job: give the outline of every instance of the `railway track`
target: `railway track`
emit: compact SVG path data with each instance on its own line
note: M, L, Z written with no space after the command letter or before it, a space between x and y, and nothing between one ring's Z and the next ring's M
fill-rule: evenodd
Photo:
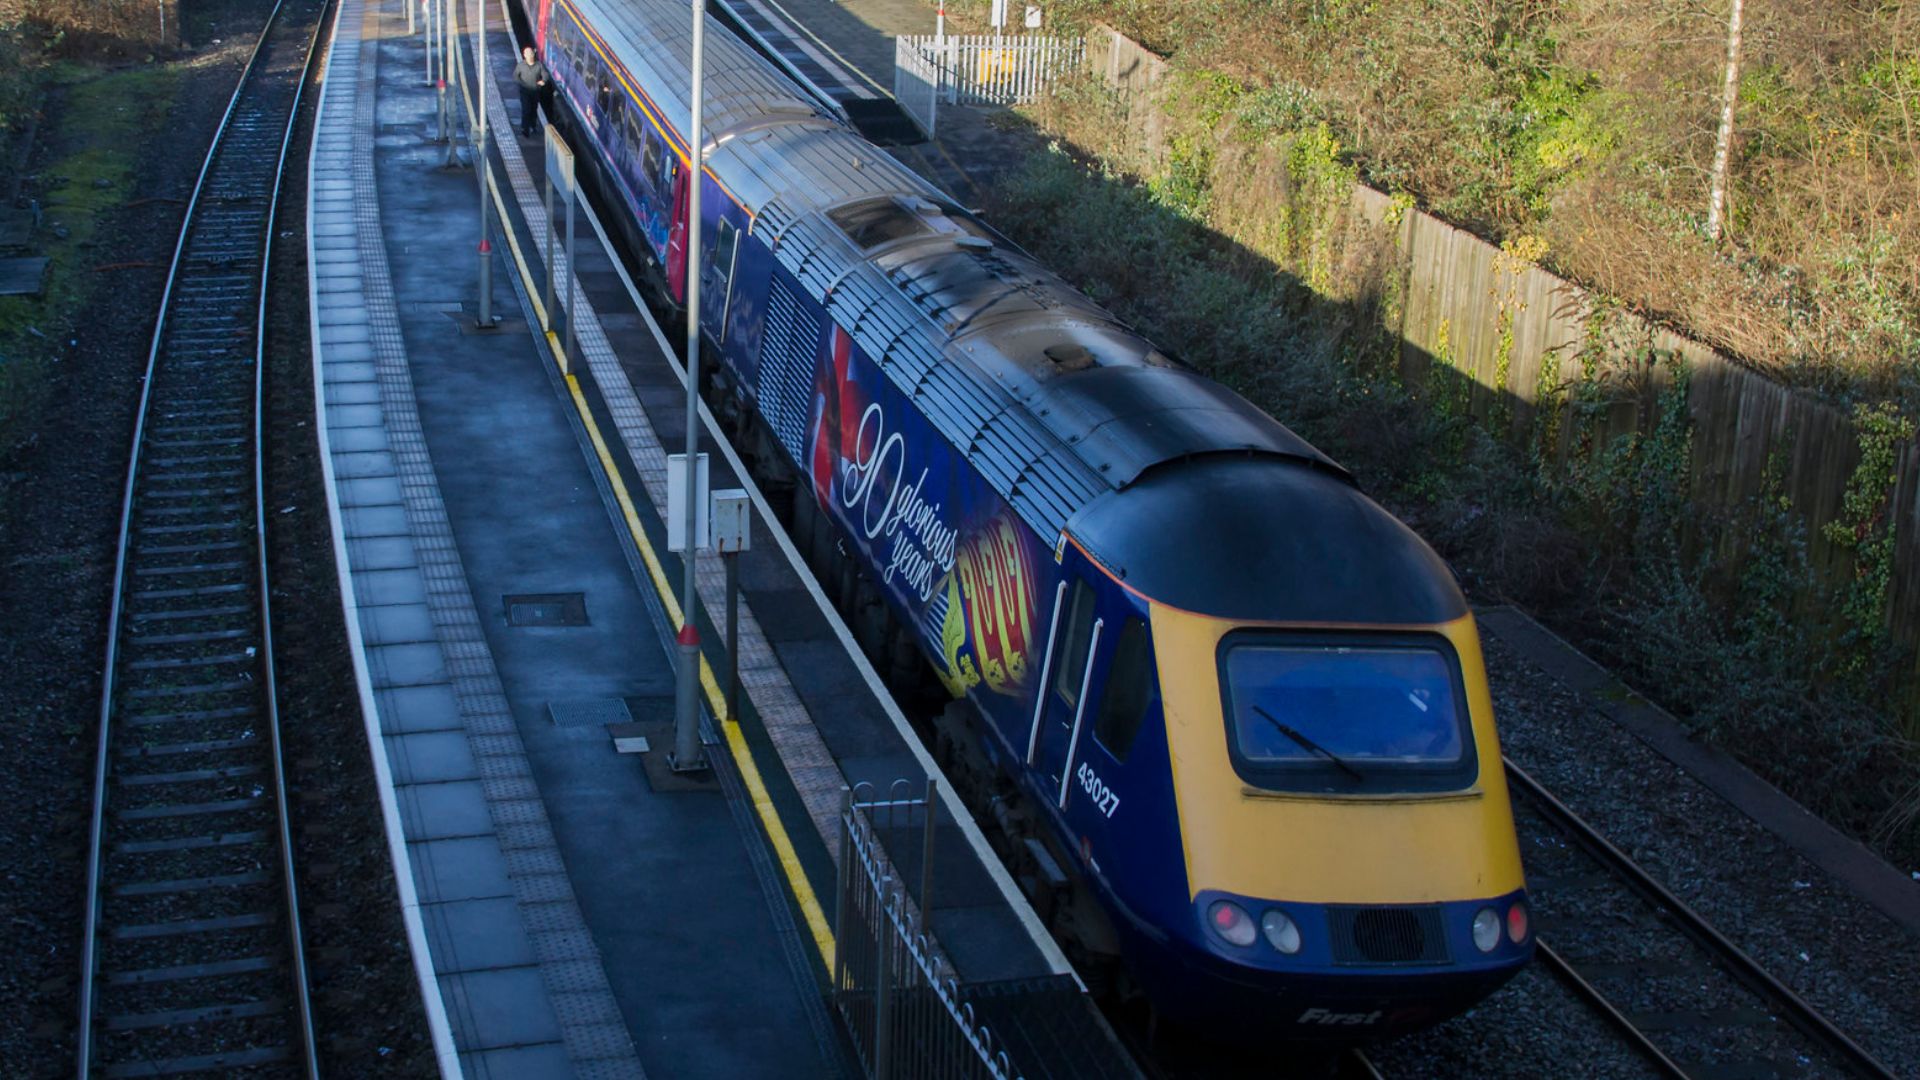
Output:
M1674 1077L1752 1078L1844 1075L1892 1078L1895 1074L1666 888L1510 760L1506 765L1534 901L1537 955L1542 963L1599 1013L1659 1072Z
M322 20L323 0L281 0L269 17L205 159L177 243L152 340L126 486L109 629L95 776L77 1041L77 1075L115 1077L216 1071L242 1075L318 1075L281 761L265 553L261 413L267 276L283 166Z

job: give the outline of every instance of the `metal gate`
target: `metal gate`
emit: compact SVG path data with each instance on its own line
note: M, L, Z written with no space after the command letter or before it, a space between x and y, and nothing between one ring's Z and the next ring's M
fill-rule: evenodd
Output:
M1021 1080L1005 1053L989 1030L975 1020L972 1004L964 1002L951 964L924 928L924 904L931 881L934 787L930 780L924 798L912 798L908 781L895 781L886 800L876 800L874 787L863 783L848 793L842 814L843 854L838 888L833 996L868 1076L876 1080L911 1077L932 1080ZM917 817L924 830L919 900L912 898L880 840L881 831L911 825Z
M1040 95L1058 74L1082 65L1085 41L1039 35L897 36L894 95L902 107L930 138L934 135L939 104L1010 105L1025 103Z

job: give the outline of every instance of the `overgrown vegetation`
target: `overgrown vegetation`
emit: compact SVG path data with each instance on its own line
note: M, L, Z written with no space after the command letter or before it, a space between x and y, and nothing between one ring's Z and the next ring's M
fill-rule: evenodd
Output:
M108 70L64 60L40 70L36 76L56 101L60 130L32 185L42 218L30 238L34 252L50 258L42 295L0 297L0 456L39 426L38 415L59 386L59 366L69 349L76 327L86 318L86 304L110 286L115 267L98 265L99 233L115 211L132 197L138 166L138 134L165 125L179 72L164 65Z
M1779 491L1786 458L1776 453L1764 491L1732 513L1709 519L1691 499L1693 423L1686 404L1689 373L1680 359L1626 338L1608 307L1595 311L1584 348L1541 372L1537 407L1521 426L1501 395L1454 368L1446 331L1422 378L1407 378L1397 334L1396 249L1384 230L1356 230L1344 206L1353 168L1327 124L1275 132L1246 123L1247 109L1224 110L1220 82L1181 79L1172 109L1196 117L1195 128L1169 127L1167 165L1143 176L1060 143L1033 157L990 201L996 223L1097 299L1329 451L1455 564L1471 591L1547 613L1639 684L1660 686L1663 700L1701 733L1740 754L1790 792L1906 865L1919 859L1916 730L1884 705L1903 661L1884 639L1892 449L1911 434L1911 422L1889 405L1860 413L1871 438L1843 514L1859 571L1847 596L1822 596L1802 518ZM1048 127L1096 139L1119 126L1116 100L1092 87L1065 92L1046 109ZM1238 124L1243 138L1194 139L1197 125ZM1739 562L1717 557L1733 536L1758 538ZM1268 207L1234 205L1253 187L1275 193ZM1257 183L1215 184L1212 178L1263 168ZM1519 239L1502 258L1524 261L1529 241ZM1497 348L1512 349L1510 315Z
M1716 245L1706 238L1709 180L1726 54L1727 0L1057 0L1048 8L1055 25L1076 29L1101 19L1171 59L1193 107L1276 133L1323 133L1361 178L1498 242L1529 237L1547 266L1763 368L1846 401L1897 398L1914 414L1920 392L1920 6L1883 0L1747 0L1727 242ZM1179 184L1182 147L1175 142L1169 175Z

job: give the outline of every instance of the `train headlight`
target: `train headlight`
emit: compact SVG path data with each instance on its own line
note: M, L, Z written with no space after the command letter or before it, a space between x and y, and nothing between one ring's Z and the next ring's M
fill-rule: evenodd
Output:
M1476 947L1482 952L1491 952L1498 943L1501 933L1501 918L1492 907L1480 909L1472 922L1472 936Z
M1510 940L1515 946L1525 941L1529 930L1529 914L1524 902L1516 901L1507 913L1507 932Z
M1217 900L1208 908L1208 921L1214 932L1227 943L1241 947L1251 946L1257 934L1253 921L1243 908L1229 900Z
M1261 929L1268 942L1281 953L1291 955L1298 952L1302 943L1301 935L1298 926L1284 913L1275 909L1264 912L1261 921Z

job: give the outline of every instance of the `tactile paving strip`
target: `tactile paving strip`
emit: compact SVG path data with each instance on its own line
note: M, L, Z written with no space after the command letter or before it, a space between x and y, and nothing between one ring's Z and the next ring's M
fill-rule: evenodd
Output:
M380 19L367 20L364 0L345 0L337 40L359 45L336 53L324 89L326 104L316 136L315 190L333 194L330 213L352 216L354 228L323 253L316 238L314 261L358 262L359 284L343 278L323 294L344 309L363 310L378 392L362 405L377 408L389 442L387 457L419 564L404 571L417 575L496 830L511 830L512 844L503 843L517 904L543 932L532 935L541 976L558 1018L569 1059L581 1076L641 1077L643 1073L569 883L560 869L561 859L480 626L421 430L377 205L373 132L378 82ZM324 363L316 397L330 409L357 406L327 392ZM321 313L318 348L326 348L328 318Z

